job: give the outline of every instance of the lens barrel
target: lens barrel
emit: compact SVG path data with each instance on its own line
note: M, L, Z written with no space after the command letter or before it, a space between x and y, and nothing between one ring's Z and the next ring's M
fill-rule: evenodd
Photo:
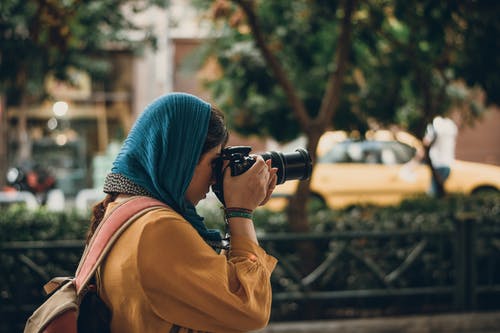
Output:
M295 152L287 153L272 151L260 154L264 160L271 159L272 163L272 167L278 168L277 175L277 184L282 184L286 181L295 179L302 180L308 179L310 177L312 170L312 161L310 155L305 149L300 148L295 150Z

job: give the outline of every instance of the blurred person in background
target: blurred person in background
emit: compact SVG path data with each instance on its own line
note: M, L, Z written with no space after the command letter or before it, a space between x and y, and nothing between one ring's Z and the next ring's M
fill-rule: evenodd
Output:
M456 139L458 132L457 126L453 120L447 117L436 116L433 120L427 127L422 142L427 152L427 155L434 170L431 181L430 187L428 191L431 196L436 197L442 196L444 193L444 185L449 176L452 171L453 163L455 159L455 153Z

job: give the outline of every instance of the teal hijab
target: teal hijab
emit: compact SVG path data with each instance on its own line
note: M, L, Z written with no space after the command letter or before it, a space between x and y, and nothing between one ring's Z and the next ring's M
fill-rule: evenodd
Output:
M207 133L211 110L211 105L197 97L186 93L171 93L158 98L145 108L144 112L137 119L114 162L111 172L121 175L148 191L153 197L167 204L184 217L198 232L207 242L218 242L222 239L219 230L207 229L202 217L198 215L194 206L185 199L185 193L200 157Z

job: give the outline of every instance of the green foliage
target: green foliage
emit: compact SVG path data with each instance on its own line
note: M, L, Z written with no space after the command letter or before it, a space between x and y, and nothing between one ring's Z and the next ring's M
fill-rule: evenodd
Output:
M9 319L0 325L0 332L21 332L25 322L33 309L33 305L41 304L46 298L42 286L54 276L73 276L83 248L83 241L79 248L49 249L24 249L20 251L4 249L0 252L0 259L2 263L0 267L0 309L2 316ZM74 212L62 213L56 213L41 209L33 211L26 209L24 205L14 205L7 208L0 208L0 247L6 243L14 241L84 240L89 221ZM26 304L25 308L19 304Z
M497 15L500 11L500 2L496 1L466 1L461 7L462 18L467 21L467 29L464 29L463 41L464 45L464 52L457 55L459 65L457 69L457 75L466 79L469 85L473 85L480 82L487 92L487 98L492 103L500 104L500 78L496 73L496 69L500 68L499 46L498 33L500 30L500 22Z
M310 216L311 232L361 231L386 231L403 229L412 230L451 230L455 221L466 218L470 218L479 223L491 226L497 226L500 222L500 193L487 193L479 195L468 196L462 195L450 195L441 199L436 199L423 196L405 200L400 205L387 207L365 206L352 207L348 209L335 211L326 209L317 211ZM278 213L262 210L256 213L254 223L260 232L287 232L289 227L286 221L286 215L282 212Z
M22 205L12 205L7 208L3 208L0 212L0 242L17 241L30 241L72 239L84 239L89 225L89 220L74 212L65 213L61 212L50 212L42 208L34 211L28 210Z
M224 76L208 84L219 106L230 115L229 120L234 129L244 134L255 133L266 136L271 136L281 141L287 141L297 136L299 127L285 95L276 82L267 65L253 42L251 34L233 29L225 22L218 33L224 37L215 40L208 52L216 52L216 57L224 71ZM317 114L327 78L334 69L329 64L335 51L338 32L336 15L337 1L321 2L295 1L291 3L279 1L259 2L258 13L262 28L268 38L268 43L279 59L313 117Z
M151 0L139 2L132 0L76 1L5 0L0 5L0 43L2 47L0 54L0 91L6 95L8 104L18 103L22 95L33 98L44 97L44 81L47 74L52 73L58 78L67 80L66 71L68 67L75 67L95 75L107 69L106 62L98 56L111 47L134 50L148 44L154 44L155 40L150 27L140 27L133 23L127 9L131 12L141 12L153 5L165 5L165 1ZM130 34L134 32L144 33L140 41L131 41Z
M381 207L371 206L360 206L342 210L334 211L327 209L320 209L310 215L312 232L327 232L357 230L367 231L372 230L383 231L403 229L416 230L450 230L457 219L470 218L479 223L491 226L497 226L500 221L500 195L496 193L486 193L471 196L457 195L451 195L441 199L435 199L423 196L405 200L398 206ZM64 213L52 212L42 209L31 211L20 205L14 205L7 208L2 208L0 216L0 242L31 240L84 239L89 223L89 218L73 211ZM273 212L260 208L254 212L254 223L259 234L285 232L289 231L286 214L282 212ZM211 203L198 208L198 212L204 217L207 227L224 230L223 213L219 205Z
M448 89L456 80L465 79L470 86L478 85L483 87L492 101L498 100L498 76L493 69L498 67L497 37L500 27L496 15L499 5L493 2L394 0L390 1L363 1L357 6L352 23L353 29L348 73L345 78L339 106L331 122L332 128L364 131L373 120L383 125L400 124L419 137L430 119L447 111L451 103L458 99ZM217 24L216 39L212 40L208 53L216 57L223 70L223 76L207 84L218 103L228 114L234 128L244 134L256 134L271 136L279 141L286 141L298 136L299 127L287 99L257 47L246 23L237 20L239 7L220 1L227 4L220 13L212 7ZM317 115L324 95L327 79L336 69L331 67L338 48L338 39L342 14L338 1L313 1L299 0L291 3L280 1L261 1L254 4L257 19L269 50L275 54L311 117ZM470 106L470 111L477 115L469 99L461 97L461 102ZM208 6L207 2L196 1L204 11Z

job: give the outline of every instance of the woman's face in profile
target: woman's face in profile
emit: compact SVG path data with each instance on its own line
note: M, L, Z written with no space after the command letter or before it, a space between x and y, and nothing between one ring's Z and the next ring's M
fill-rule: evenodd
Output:
M218 145L201 156L201 158L194 171L194 173L190 183L185 193L185 197L192 205L196 206L198 202L205 198L210 189L210 186L215 183L215 178L213 174L213 169L212 167L216 159L219 158L221 152L222 146Z

